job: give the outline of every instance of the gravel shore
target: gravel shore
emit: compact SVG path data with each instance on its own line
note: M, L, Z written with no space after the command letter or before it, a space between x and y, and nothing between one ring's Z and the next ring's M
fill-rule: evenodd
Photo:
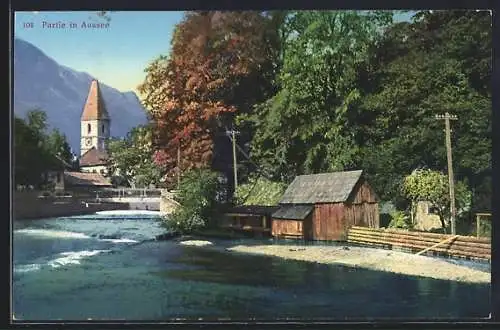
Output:
M337 264L390 272L409 275L464 282L479 283L490 283L491 279L490 272L473 269L468 267L451 263L441 259L390 250L358 247L328 246L275 245L238 245L225 248L210 241L185 241L181 244L216 249L223 251L249 254L273 256L289 259L327 264Z

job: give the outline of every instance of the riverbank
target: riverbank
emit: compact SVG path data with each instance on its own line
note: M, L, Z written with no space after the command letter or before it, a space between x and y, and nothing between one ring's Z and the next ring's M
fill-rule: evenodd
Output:
M62 217L92 214L100 211L123 210L127 210L130 208L128 203L109 202L105 203L91 203L75 197L40 197L41 193L36 191L29 191L27 192L15 192L13 198L13 215L14 219L41 219L53 217Z
M335 246L305 246L301 245L241 244L228 247L211 240L194 240L180 240L179 244L209 249L215 249L222 252L272 256L290 260L313 262L323 264L336 264L414 276L419 276L437 279L474 283L491 283L491 273L448 262L446 260L396 251L371 248Z

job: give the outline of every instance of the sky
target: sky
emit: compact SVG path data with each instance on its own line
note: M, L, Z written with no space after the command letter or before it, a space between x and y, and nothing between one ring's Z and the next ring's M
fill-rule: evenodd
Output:
M109 27L95 29L82 27L82 23L107 23L104 19L98 17L95 12L16 12L14 18L14 36L22 39L34 45L60 64L78 71L86 72L93 76L103 83L122 91L137 91L137 87L145 78L144 70L150 62L159 56L168 54L174 26L182 20L184 13L180 11L148 12L110 12ZM399 15L395 20L408 20L411 14ZM77 23L75 28L70 27L70 22Z
M150 62L162 54L169 53L171 37L174 27L183 18L183 12L177 11L168 12L110 12L110 18L109 27L96 29L82 28L82 22L105 23L106 21L98 17L95 12L16 12L14 18L14 36L22 39L34 45L60 64L78 71L86 72L95 77L100 81L121 91L136 91L137 86L144 80L145 75L144 70ZM77 23L77 28L69 28L69 22ZM33 27L25 27L25 23L33 23ZM42 22L55 24L50 27ZM63 28L58 22L66 23Z

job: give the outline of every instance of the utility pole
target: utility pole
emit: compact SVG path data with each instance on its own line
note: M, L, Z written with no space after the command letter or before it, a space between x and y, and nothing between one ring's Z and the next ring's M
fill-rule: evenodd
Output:
M237 165L236 146L236 138L235 136L240 133L239 131L235 131L234 129L229 130L231 131L226 131L226 134L230 137L232 141L233 157L233 161L234 181L234 189L236 192L237 185L238 187L237 172Z
M451 137L450 120L457 120L457 116L451 115L446 111L445 115L436 115L436 119L445 121L445 140L447 152L447 160L448 174L449 184L450 206L450 212L451 232L452 236L456 234L456 213L455 200L454 179L452 161Z

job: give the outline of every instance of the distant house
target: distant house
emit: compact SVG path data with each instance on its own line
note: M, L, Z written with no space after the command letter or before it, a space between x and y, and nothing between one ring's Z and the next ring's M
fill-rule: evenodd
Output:
M52 188L57 191L64 190L64 171L72 170L72 166L58 156L53 154L51 161L51 165L47 171L43 173L43 177L44 181L52 185Z
M352 226L362 226L375 228L379 227L378 197L363 176L362 170L354 171L339 172L297 176L286 190L280 202L280 208L272 214L272 236L281 237L299 238L309 240L345 240L348 229Z
M81 157L80 162L80 168L82 172L94 173L98 173L103 175L107 175L108 169L109 157L107 152L103 150L99 150L93 147L85 152Z
M97 173L73 172L64 172L64 189L72 191L92 191L101 188L111 188L112 186L109 180L101 174Z
M54 162L54 166L44 174L45 178L48 182L53 184L54 190L59 191L95 191L95 189L112 187L111 183L106 177L99 173L90 173L73 171L70 165L56 156L57 162Z

